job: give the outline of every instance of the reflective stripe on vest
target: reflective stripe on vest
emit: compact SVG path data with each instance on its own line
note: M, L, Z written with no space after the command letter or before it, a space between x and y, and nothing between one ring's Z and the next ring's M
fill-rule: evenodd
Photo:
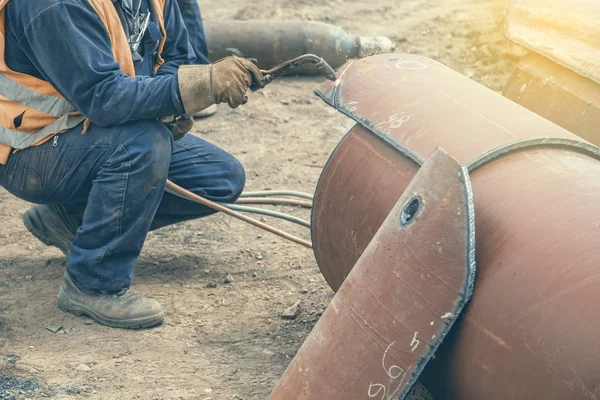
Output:
M29 147L51 135L58 132L73 128L86 119L83 115L72 116L68 114L67 115L46 126L40 130L32 134L27 133L10 129L0 126L0 143L7 145L15 149L23 149Z
M9 100L22 105L39 111L60 118L69 113L76 111L75 107L66 100L52 96L48 96L34 91L18 84L10 79L0 72L0 94Z

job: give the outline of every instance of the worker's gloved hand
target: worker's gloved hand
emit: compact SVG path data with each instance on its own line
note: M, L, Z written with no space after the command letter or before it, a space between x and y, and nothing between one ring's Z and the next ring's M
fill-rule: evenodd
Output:
M180 67L178 75L180 95L187 115L190 115L200 111L213 104L226 103L231 107L235 108L247 102L246 93L250 87L261 88L265 86L265 80L259 68L249 60L235 56L231 56L209 65L193 65Z
M191 130L194 124L193 118L186 116L181 116L177 118L170 116L162 119L162 121L167 127L171 132L173 136L175 141L181 139L187 133Z

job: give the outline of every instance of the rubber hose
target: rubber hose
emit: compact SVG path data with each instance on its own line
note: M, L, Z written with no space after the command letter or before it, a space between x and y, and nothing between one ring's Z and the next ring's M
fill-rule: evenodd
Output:
M172 194L200 204L204 205L213 209L219 211L250 224L296 243L304 246L308 248L312 248L312 243L266 224L237 212L193 193L175 184L169 180L166 181L166 191Z
M312 202L290 199L275 197L263 197L265 198L257 197L245 197L237 200L235 204L258 204L281 205L298 206L306 208L312 208L313 204Z
M240 197L244 198L245 197L260 197L283 196L287 196L303 198L307 199L312 200L314 196L310 194L297 191L287 190L275 190L271 191L267 190L265 191L260 191L244 192Z
M285 220L305 227L310 228L310 222L287 214L261 208L249 207L235 204L217 203L231 210L242 212L245 212L263 215L277 218Z

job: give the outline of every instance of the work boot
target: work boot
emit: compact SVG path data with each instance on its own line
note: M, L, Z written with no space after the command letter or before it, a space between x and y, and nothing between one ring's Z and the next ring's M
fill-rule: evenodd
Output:
M61 309L79 316L86 315L101 324L116 328L131 329L148 328L160 324L164 318L162 307L157 301L148 298L130 289L124 289L117 293L111 294L94 293L79 286L65 273L64 281L60 289L58 297L58 304Z
M23 222L28 231L39 240L46 245L56 247L66 255L68 254L80 223L73 217L69 216L64 206L54 205L36 205L23 214Z

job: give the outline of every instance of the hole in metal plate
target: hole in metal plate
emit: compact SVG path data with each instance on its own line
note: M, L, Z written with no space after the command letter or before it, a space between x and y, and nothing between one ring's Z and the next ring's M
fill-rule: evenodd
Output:
M401 226L405 226L409 224L413 221L419 210L421 206L421 201L419 197L413 197L407 204L404 208L401 214L400 220Z

